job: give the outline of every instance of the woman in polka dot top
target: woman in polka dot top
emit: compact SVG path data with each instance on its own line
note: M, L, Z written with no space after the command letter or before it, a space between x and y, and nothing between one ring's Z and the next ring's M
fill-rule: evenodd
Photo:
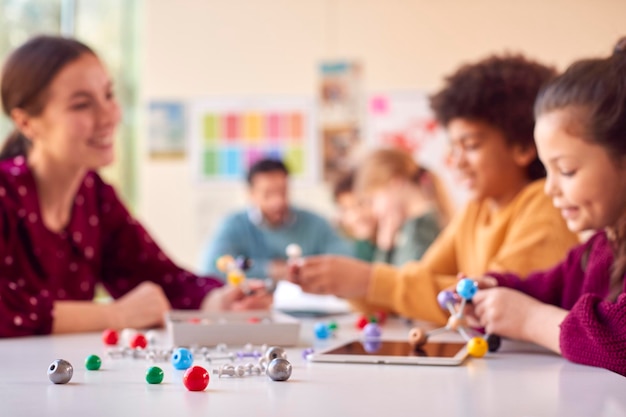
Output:
M267 308L272 298L262 290L247 298L239 289L222 287L220 281L209 277L198 277L178 267L164 254L146 231L129 213L112 188L93 171L109 164L114 160L113 136L121 116L109 75L93 51L75 40L58 37L41 36L32 39L14 51L7 60L2 71L1 94L3 109L15 124L15 131L6 141L0 155L0 337L99 330L104 328L147 327L162 324L164 312L171 308L224 310L233 309ZM102 283L116 301L108 304L92 303L96 283Z

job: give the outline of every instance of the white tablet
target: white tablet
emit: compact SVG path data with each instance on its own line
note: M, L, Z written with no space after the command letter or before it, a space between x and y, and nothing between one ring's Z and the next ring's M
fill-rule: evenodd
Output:
M449 366L460 365L468 355L465 343L451 342L429 342L417 349L411 346L407 341L399 340L384 340L372 341L354 340L316 352L308 356L309 361L320 362L363 363L392 364L417 365L442 365Z

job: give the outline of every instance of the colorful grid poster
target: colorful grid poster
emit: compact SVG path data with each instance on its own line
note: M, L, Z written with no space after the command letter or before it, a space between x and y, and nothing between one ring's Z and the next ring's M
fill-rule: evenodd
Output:
M314 170L316 158L312 113L312 99L304 98L259 97L257 98L224 98L200 99L192 102L190 114L192 149L196 167L196 175L201 180L241 180L251 165L260 159L266 157L281 159L287 164L294 178L311 178L315 176Z

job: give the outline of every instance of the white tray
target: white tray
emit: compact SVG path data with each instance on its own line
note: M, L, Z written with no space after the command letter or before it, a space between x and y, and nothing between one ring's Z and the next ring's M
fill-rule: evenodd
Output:
M293 346L298 343L300 330L300 322L292 317L275 311L221 312L217 313L182 310L174 310L166 313L166 328L172 342L175 346L213 346L223 343L228 345L263 344L285 346Z

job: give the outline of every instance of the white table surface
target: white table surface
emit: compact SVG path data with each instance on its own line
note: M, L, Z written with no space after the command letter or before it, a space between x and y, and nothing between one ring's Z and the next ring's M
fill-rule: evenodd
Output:
M166 372L162 385L150 385L145 382L145 372L151 364L145 360L107 359L99 334L37 337L0 340L0 417L11 416L241 416L373 416L380 417L403 416L584 416L603 417L626 416L626 378L605 370L572 364L559 357L532 346L505 341L500 351L481 359L468 359L463 365L455 367L309 363L301 358L301 351L313 342L313 320L304 320L300 347L287 349L293 367L292 378L286 382L275 382L264 376L249 376L241 378L218 377L214 374L205 392L188 392L182 384L182 371L177 371L168 363L157 364ZM74 365L74 377L68 385L53 385L46 375L48 365L56 358L64 358ZM352 315L339 318L339 341L357 336ZM397 320L384 326L384 336L405 337L408 327ZM104 358L101 371L85 371L84 360L91 353ZM211 372L212 367L205 362L196 361Z

